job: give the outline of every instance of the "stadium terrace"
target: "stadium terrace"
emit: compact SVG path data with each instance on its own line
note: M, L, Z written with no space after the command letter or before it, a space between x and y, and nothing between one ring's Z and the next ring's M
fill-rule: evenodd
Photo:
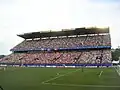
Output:
M3 64L11 65L28 66L34 66L45 67L49 66L53 67L67 67L71 66L75 67L86 66L98 66L96 67L103 66L111 66L111 40L109 30L109 28L97 28L91 27L93 28L85 28L65 29L60 30L62 31L55 32L51 31L45 32L37 32L27 33L16 35L25 39L22 42L11 49L12 53L4 58L2 59L0 59L0 63Z

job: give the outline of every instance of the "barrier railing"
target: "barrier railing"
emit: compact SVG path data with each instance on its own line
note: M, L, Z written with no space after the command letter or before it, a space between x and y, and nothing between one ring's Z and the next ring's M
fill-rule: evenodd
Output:
M79 46L81 47L77 47L67 48L38 48L40 47L36 48L32 48L24 49L26 48L14 49L16 48L9 50L12 51L51 51L64 50L79 50L92 49L111 49L111 46Z

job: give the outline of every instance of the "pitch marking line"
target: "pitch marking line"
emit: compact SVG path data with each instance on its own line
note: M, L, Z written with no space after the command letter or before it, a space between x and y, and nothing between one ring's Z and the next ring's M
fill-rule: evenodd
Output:
M120 74L116 68L115 69L115 70L120 77Z
M54 77L42 82L42 84L43 84L50 81L54 80L67 75L71 74L80 70L81 69L77 69L77 70L63 74L64 75L60 75L56 77Z
M42 83L44 84L56 86L65 86L78 87L95 87L104 88L102 87L107 88L120 88L120 86L111 86L99 85L84 85L72 84L63 84L51 83Z
M102 70L99 75L100 78L103 72Z

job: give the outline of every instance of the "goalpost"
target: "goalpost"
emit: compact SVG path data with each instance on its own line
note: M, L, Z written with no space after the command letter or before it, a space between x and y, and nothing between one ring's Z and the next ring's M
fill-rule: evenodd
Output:
M1 70L5 71L6 69L6 67L1 67L0 65L0 70Z
M0 70L4 70L5 71L7 67L7 65L0 65Z

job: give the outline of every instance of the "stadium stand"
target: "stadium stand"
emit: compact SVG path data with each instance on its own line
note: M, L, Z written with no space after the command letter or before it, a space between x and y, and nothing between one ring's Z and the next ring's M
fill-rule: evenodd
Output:
M109 35L97 35L95 36L86 36L88 37L84 36L76 37L58 38L47 39L41 40L43 39L39 40L25 40L21 43L12 49L16 48L19 49L21 49L25 48L29 49L33 48L32 49L40 47L38 48L69 48L83 46L109 46L110 44ZM86 40L84 43L84 39L86 38Z
M7 56L2 59L0 59L0 63L3 64L17 64L21 65L34 64L40 65L43 64L69 64L73 65L77 64L81 65L86 64L84 65L90 64L88 65L97 64L101 65L104 64L111 65L111 41L109 32L109 28L99 29L101 28L77 28L73 30L64 30L57 32L39 32L27 33L19 35L17 36L19 36L25 39L25 40L11 49L11 50L13 53Z

